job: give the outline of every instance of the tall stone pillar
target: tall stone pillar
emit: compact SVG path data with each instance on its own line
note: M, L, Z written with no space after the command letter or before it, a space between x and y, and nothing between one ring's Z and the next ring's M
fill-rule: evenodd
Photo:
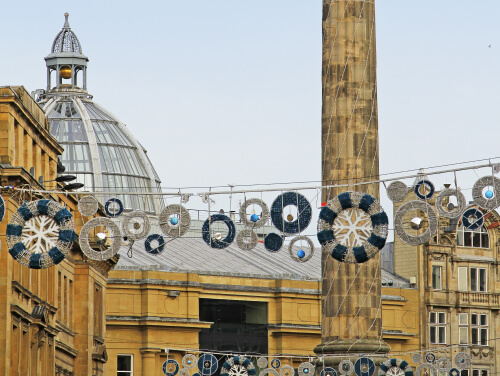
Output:
M322 184L348 184L376 180L379 175L376 70L375 13L374 0L323 0L323 62L322 69L323 91L322 116ZM345 264L334 260L328 252L322 251L322 342L314 349L318 356L326 355L325 364L334 365L341 360L333 358L328 359L328 355L351 353L386 353L391 349L382 339L381 275L380 254L362 264ZM379 184L323 189L323 203L345 191L352 190L368 193L379 199Z

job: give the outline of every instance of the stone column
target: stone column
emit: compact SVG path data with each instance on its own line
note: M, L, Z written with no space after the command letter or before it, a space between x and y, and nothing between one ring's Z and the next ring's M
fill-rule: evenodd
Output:
M322 74L323 92L322 115L322 174L323 184L350 184L379 179L376 73L375 11L374 0L323 0L323 57ZM380 255L362 264L346 264L335 261L327 252L323 251L322 260L322 342L314 349L318 356L349 353L387 353L391 348L382 340L381 299L381 274ZM323 189L323 203L345 191L359 191L379 197L379 184ZM336 365L340 360L327 359L324 364Z

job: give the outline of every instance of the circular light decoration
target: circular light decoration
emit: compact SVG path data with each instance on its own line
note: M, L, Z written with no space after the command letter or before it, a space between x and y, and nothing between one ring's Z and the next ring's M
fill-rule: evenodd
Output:
M466 369L470 367L471 360L469 355L467 353L463 352L458 352L454 358L454 362L457 368L461 370Z
M165 235L172 237L179 237L183 235L188 231L190 227L191 219L190 215L187 209L181 205L175 204L171 204L164 208L161 212L159 218L159 224L162 231ZM178 219L177 222L171 220L174 218Z
M309 376L314 375L315 371L315 367L309 362L304 362L300 364L298 368L298 375L301 376Z
M179 370L179 366L178 362L173 359L168 359L163 363L162 367L163 373L167 376L174 376L178 374Z
M208 219L204 223L202 227L202 235L203 239L209 246L213 248L222 249L230 245L234 241L235 233L235 226L232 220L228 217L222 214L214 214ZM211 236L211 231L210 226L215 222L223 222L227 226L228 232L227 236L223 240L220 233L215 234L215 236Z
M186 368L182 368L183 369L180 369L178 374L180 375L178 376L190 376L190 373L188 369Z
M354 366L352 362L350 360L346 359L347 360L342 360L339 364L338 368L341 375L346 376L350 375L352 374L354 370Z
M245 200L245 201L241 207L239 213L241 221L247 226L250 226L254 228L259 228L265 225L269 218L270 214L269 208L265 202L261 200L256 198ZM252 214L249 221L247 215L247 208L251 205L256 205L260 206L262 213L260 217L256 214Z
M245 250L250 250L256 247L258 240L257 234L251 229L246 228L240 231L237 236L236 241L239 248Z
M497 209L500 205L500 179L496 177L490 176L484 176L476 181L473 186L472 191L472 195L474 200L476 204L482 208L490 210ZM485 188L490 188L488 189L485 192Z
M93 260L98 260L100 261L109 259L118 253L121 245L121 236L119 228L113 221L108 218L102 217L98 217L92 219L85 223L80 232L80 236L79 237L81 250L87 257ZM99 248L99 252L92 248L89 237L90 232L100 226L105 227L107 231L111 233L111 235L96 241L94 246Z
M392 181L387 188L387 195L390 200L394 202L401 202L405 200L408 194L408 190L409 190L405 183L404 183L400 181Z
M326 367L322 369L320 373L320 376L337 376L337 373L335 369L331 367Z
M252 376L256 375L256 371L255 367L249 358L241 356L235 356L233 357L228 357L222 366L220 373L220 376Z
M3 198L0 193L0 222L2 222L4 218L5 214L5 202Z
M88 195L90 196L85 196L80 199L78 203L78 208L80 213L84 216L92 216L96 214L99 206L99 203L95 197Z
M270 362L272 368L276 369L280 368L281 364L281 361L277 358L273 358L275 359L271 360L271 364Z
M312 209L307 199L301 194L294 192L285 192L277 197L274 201L271 207L271 220L275 227L285 234L295 234L305 230L308 226L312 217ZM286 207L290 205L293 205L297 207L298 214L298 218L293 221L293 215L291 219L287 218L289 220L284 220L283 215L285 206Z
M372 359L371 359L367 357L361 357L356 360L356 361L354 365L354 370L357 376L371 376L374 374L375 370L375 364Z
M437 211L440 216L452 219L459 218L466 206L466 199L462 192L458 190L452 189L445 189L438 194L436 198L435 204ZM443 204L444 199L451 196L455 196L457 199L458 207L450 211L444 209Z
M459 369L455 368L451 368L448 373L449 376L460 376L461 373Z
M426 243L438 232L438 218L436 213L432 206L426 202L414 200L402 205L397 211L394 217L394 225L396 233L401 240L410 245L417 245ZM423 234L414 236L407 233L403 225L403 219L406 214L413 210L419 210L427 214L428 220L428 228Z
M414 189L415 194L419 199L426 200L430 199L433 197L435 190L434 186L429 180L423 179L416 183ZM429 193L426 193L426 192L428 188ZM423 193L420 191L423 190Z
M281 367L280 372L280 376L293 376L295 375L295 371L293 367L289 365L284 365L286 366Z
M413 376L413 371L410 365L404 360L393 358L382 363L379 367L378 376Z
M142 211L136 210L126 215L122 225L124 235L131 240L136 240L146 238L150 230L150 221L148 216Z
M105 204L105 213L110 217L117 217L123 213L124 208L122 202L117 198L110 198ZM113 207L115 207L116 208L114 210ZM119 207L117 209L116 206L117 206Z
M436 357L433 353L427 353L425 356L425 358L426 362L431 363L433 363L435 361Z
M273 368L265 368L260 371L259 376L270 375L275 376L279 376L279 373Z
M47 268L60 263L70 251L76 238L75 227L71 213L62 205L48 198L22 204L11 218L6 230L6 240L10 255L23 265L33 269L40 269Z
M163 252L165 244L164 238L161 235L157 234L151 234L153 235L149 235L145 241L145 251L150 254L155 255L157 255Z
M412 361L416 364L418 364L422 363L423 359L422 355L419 353L415 353L410 357L412 357Z
M214 355L206 353L199 356L198 361L198 368L200 372L201 376L213 375L217 370L218 368L218 363L217 359Z
M187 369L191 369L195 368L197 363L197 359L195 355L191 354L186 354L182 359L182 363L183 367Z
M468 208L462 215L462 225L468 230L475 230L481 227L484 223L484 216L482 212L478 209L476 208Z
M266 249L270 252L278 252L282 248L284 240L283 237L275 233L270 233L264 237L264 245Z
M261 357L257 359L257 364L259 368L266 368L268 366L268 362L267 358Z
M439 358L436 362L436 366L439 372L446 373L448 373L452 367L452 364L450 359L443 357L441 358Z
M305 262L309 260L313 256L314 252L314 244L310 238L306 236L295 236L289 244L289 252L292 259L298 262ZM301 247L298 251L294 244L302 240L307 242L307 246L308 250L307 252Z
M363 263L375 256L384 247L388 234L388 218L379 203L372 195L355 192L344 192L331 200L321 210L319 215L317 236L320 243L337 261L349 263Z
M433 364L429 363L421 363L416 369L416 373L415 371L416 376L423 376L422 372L421 374L422 369L429 369L429 376L437 376L437 370L435 366Z

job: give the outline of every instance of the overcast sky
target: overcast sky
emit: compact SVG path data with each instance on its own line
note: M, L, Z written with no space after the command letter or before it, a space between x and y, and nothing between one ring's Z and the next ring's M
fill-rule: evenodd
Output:
M2 47L0 55L0 85L23 85L30 91L46 86L45 56L49 54L53 39L63 26L65 11L70 13L69 22L90 61L88 67L88 89L96 101L120 118L145 147L165 187L209 186L297 181L318 181L321 177L321 0L97 1L84 2L52 1L12 1L2 5ZM381 173L385 173L499 156L500 22L500 1L426 0L416 1L376 0L377 22L378 94ZM484 171L458 174L458 183L467 192L477 178L489 172ZM453 177L449 174L433 178L438 186ZM390 204L382 191L384 205Z

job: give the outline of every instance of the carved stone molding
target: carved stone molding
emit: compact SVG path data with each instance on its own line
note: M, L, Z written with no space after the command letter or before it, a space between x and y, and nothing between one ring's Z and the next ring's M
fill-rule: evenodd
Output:
M437 254L431 253L430 256L432 260L436 261L440 261L445 260L446 256L445 254Z

